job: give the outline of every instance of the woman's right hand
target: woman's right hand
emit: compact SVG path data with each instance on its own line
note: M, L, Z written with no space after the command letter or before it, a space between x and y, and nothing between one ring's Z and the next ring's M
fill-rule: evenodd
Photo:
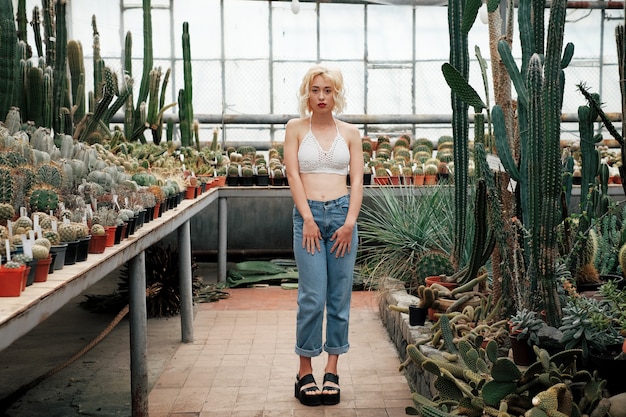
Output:
M321 251L321 247L320 243L321 237L321 233L319 228L316 222L312 219L310 220L305 220L303 224L303 237L302 246L308 253L312 255L315 253L315 248L319 252Z

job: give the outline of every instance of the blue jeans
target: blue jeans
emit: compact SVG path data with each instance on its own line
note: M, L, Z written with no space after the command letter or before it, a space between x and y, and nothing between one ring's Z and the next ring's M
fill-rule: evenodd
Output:
M324 311L326 307L326 341L323 348L328 354L341 354L349 350L348 333L350 308L353 280L353 275L357 252L358 232L355 224L350 252L338 258L330 250L334 242L330 240L334 232L344 224L349 205L349 194L334 200L325 202L308 200L315 221L320 229L322 237L321 244L321 251L310 255L302 245L303 219L294 205L293 214L293 241L294 253L298 271L298 303L295 353L300 356L311 357L320 355L322 351L322 337Z

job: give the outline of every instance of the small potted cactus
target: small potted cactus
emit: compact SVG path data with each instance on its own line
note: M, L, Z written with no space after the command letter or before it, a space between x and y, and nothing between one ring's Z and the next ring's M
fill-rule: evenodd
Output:
M99 254L105 252L108 237L108 233L104 226L100 224L92 224L90 231L91 235L91 239L89 243L89 253L94 254Z
M26 268L24 264L20 262L12 260L10 260L0 267L0 297L15 297L20 296L24 286L25 272Z

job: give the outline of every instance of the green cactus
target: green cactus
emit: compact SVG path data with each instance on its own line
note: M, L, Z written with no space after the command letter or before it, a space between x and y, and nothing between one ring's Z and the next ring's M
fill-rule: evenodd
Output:
M181 139L182 146L191 146L193 139L193 129L192 129L194 118L193 104L192 77L190 46L189 26L188 22L184 22L182 39L183 55L184 88L179 91L179 98L178 98ZM199 151L199 141L196 144Z
M49 229L51 230L44 230L43 235L43 237L49 240L52 246L57 246L61 244L61 239L60 234L56 231Z
M61 189L64 185L64 181L63 174L61 170L58 166L51 164L47 164L39 167L36 172L37 181L41 183L46 184L57 189Z
M71 92L72 98L72 103L74 107L73 118L74 123L77 124L83 117L85 113L85 71L82 44L79 41L69 40L67 47L67 58L70 75Z
M29 206L32 211L38 211L47 213L56 210L59 204L59 198L57 190L49 186L39 186L32 189L29 198Z
M560 157L560 112L562 104L563 72L573 54L573 45L569 44L563 52L563 32L565 20L566 1L561 0L551 3L545 59L540 55L544 46L537 44L541 38L532 38L533 34L542 30L543 21L532 19L532 7L539 7L528 1L520 5L519 13L520 33L522 40L522 63L520 71L514 61L508 43L502 39L498 44L498 51L518 94L518 117L520 137L520 155L519 168L515 167L505 128L505 119L501 108L495 105L492 112L497 149L506 170L518 182L522 223L529 236L524 243L524 255L527 275L531 282L530 290L538 295L533 301L535 310L546 310L547 316L552 325L558 324L560 316L555 278L556 226L561 222L560 197L562 178L562 167Z
M12 220L15 215L15 210L11 203L0 203L0 224L5 225L7 221L8 220Z
M77 240L77 229L70 223L60 223L57 227L58 235L59 233L60 242L65 243L69 242L73 242Z
M0 203L12 203L14 196L14 179L11 171L9 168L0 165Z
M53 86L53 100L52 104L53 126L55 132L62 132L62 125L60 117L62 107L69 108L69 100L67 96L67 77L66 73L67 67L67 38L66 11L67 1L56 1L54 14L55 18L55 48L54 52L53 77L54 81Z
M49 247L39 244L33 244L32 249L33 258L38 260L40 259L44 259L48 258L49 254Z

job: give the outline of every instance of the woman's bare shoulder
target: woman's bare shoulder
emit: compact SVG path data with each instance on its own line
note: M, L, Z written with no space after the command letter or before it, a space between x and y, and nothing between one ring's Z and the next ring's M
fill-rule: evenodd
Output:
M360 133L356 125L346 122L338 120L337 123L338 123L338 127L344 138L356 137L360 139Z
M294 118L287 121L286 127L296 129L306 126L308 127L308 118Z

